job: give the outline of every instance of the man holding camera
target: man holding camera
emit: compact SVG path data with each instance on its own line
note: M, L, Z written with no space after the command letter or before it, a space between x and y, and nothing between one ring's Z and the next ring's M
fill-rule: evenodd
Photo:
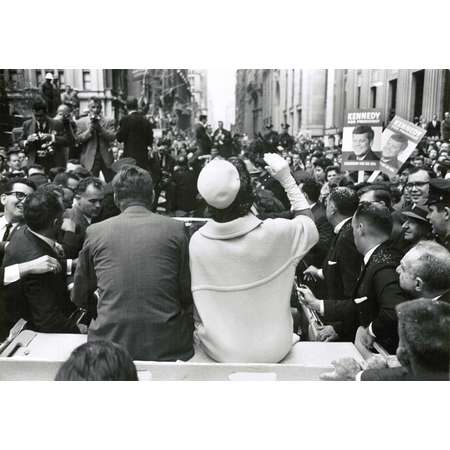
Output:
M102 110L101 99L93 97L89 102L89 116L81 118L77 121L77 139L80 147L80 161L84 168L90 171L94 176L98 177L101 170L107 183L114 177L110 167L114 160L113 154L109 147L111 142L115 139L114 123L113 119L106 118L101 114Z

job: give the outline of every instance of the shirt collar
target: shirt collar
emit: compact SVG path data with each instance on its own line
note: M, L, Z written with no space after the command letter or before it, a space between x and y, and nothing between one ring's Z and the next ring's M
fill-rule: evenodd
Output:
M334 233L337 234L339 233L342 228L345 224L347 222L352 218L350 217L348 217L337 224L334 228Z
M310 204L310 209L314 208L316 206L317 202L313 202L315 203Z
M55 241L47 237L35 232L28 227L28 230L37 237L42 240L46 243L53 249L55 249Z
M375 251L381 244L377 244L368 251L364 256L364 264L367 265L372 255Z
M198 230L203 236L212 239L216 239L223 240L230 239L245 235L259 226L263 221L259 219L251 213L250 213L245 216L241 217L229 222L221 223L211 220Z

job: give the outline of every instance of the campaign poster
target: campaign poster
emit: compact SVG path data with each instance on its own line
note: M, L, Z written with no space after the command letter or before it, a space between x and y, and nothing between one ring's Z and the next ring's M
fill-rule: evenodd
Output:
M378 109L358 109L360 110L347 111L345 115L345 121L343 131L342 156L342 165L345 170L354 171L374 171L379 169L381 150L382 120L382 110Z
M380 170L390 176L397 174L403 165L411 155L426 133L426 130L396 115L383 132L381 140L381 147Z

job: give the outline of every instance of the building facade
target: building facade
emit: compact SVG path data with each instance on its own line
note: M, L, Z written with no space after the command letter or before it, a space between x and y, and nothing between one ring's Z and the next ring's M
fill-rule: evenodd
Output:
M435 113L441 119L444 112L450 110L450 69L401 69L387 70L365 69L336 69L324 70L274 69L260 70L238 70L236 76L236 124L238 129L251 137L256 133L264 131L264 125L271 122L277 131L281 131L281 123L290 124L289 132L294 135L301 133L313 136L321 136L341 133L343 128L346 109L379 108L383 110L385 125L396 114L410 121L420 117L430 120Z
M207 70L188 70L188 79L191 87L192 103L193 117L196 118L201 114L208 114L208 93L207 74Z

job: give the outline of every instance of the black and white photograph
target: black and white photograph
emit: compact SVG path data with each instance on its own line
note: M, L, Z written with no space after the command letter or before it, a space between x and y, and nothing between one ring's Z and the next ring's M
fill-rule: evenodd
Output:
M11 5L2 13L0 69L0 393L4 407L2 448L197 448L288 448L294 446L379 449L383 442L399 448L441 448L450 374L450 71L445 55L445 12L427 26L422 5L396 5L384 0L365 6L355 1L295 5L285 0L256 3L199 1L144 4L138 0L100 5L81 0L74 2Z

